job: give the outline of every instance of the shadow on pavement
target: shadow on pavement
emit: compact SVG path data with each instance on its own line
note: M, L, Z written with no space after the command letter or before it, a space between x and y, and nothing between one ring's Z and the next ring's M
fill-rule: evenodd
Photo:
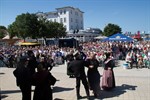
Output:
M4 74L6 73L0 73L0 75Z
M6 95L0 95L0 100L5 98L9 96Z
M73 88L65 88L56 86L54 87L53 88L53 93L57 92L68 91L75 89Z
M21 92L20 90L1 90L1 94L9 94Z
M90 100L96 100L94 99L99 100L103 100L107 98L110 98L118 96L123 94L128 90L132 90L130 91L135 90L136 90L136 87L138 86L126 85L128 84L123 84L120 86L116 86L116 88L113 88L115 89L109 91L101 90L100 92L100 96L96 98L95 99L94 94L90 94ZM87 96L82 96L82 100L83 99L87 98Z
M123 94L128 90L132 90L130 91L135 90L136 90L137 86L130 85L124 84L120 85L122 86L116 86L116 88L114 88L114 89L110 91L106 91L102 90L100 94L100 97L101 99L115 97Z

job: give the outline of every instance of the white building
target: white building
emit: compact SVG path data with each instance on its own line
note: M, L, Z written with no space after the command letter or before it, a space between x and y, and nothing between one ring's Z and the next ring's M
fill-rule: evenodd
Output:
M66 38L74 38L81 42L85 42L94 41L97 36L101 36L102 35L102 31L98 28L94 28L89 27L89 28L84 29L86 30L80 30L77 32L72 31L71 33L71 31L67 33L69 34L66 35Z
M68 6L65 7L57 8L56 7L56 11L52 12L48 12L44 13L42 12L38 12L35 14L39 17L43 17L50 21L61 23L63 23L64 27L66 27L66 31L75 30L82 30L84 29L83 25L84 27L83 15L84 11L83 13L80 9Z

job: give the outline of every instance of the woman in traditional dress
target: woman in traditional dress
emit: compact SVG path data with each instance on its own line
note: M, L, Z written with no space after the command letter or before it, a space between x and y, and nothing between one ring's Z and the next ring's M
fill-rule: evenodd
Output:
M113 60L113 56L112 58L111 53L107 53L106 56L106 58L104 62L105 64L102 78L101 86L103 90L109 90L115 88L115 80L113 68L115 65Z
M94 96L95 97L97 98L99 96L100 86L100 74L98 70L99 64L98 60L96 58L96 54L92 53L90 53L90 55L88 59L87 58L86 63L88 68L88 72L87 73L88 79L90 90L93 90Z

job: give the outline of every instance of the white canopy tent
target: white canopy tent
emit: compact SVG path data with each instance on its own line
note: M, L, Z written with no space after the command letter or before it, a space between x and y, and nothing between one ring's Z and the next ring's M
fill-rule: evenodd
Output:
M3 38L1 39L10 39L10 37L11 36L7 35Z
M102 35L95 37L95 39L104 39L108 37L104 36L100 36Z

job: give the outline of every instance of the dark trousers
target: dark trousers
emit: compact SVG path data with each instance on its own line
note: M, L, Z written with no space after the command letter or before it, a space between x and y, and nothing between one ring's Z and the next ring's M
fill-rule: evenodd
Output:
M31 85L20 85L20 87L22 94L22 100L31 100Z
M89 88L88 83L86 77L87 76L79 76L81 77L76 77L76 89L77 99L80 95L80 81L81 79L82 83L84 86L87 96L88 98L90 94L89 93Z
M83 78L81 75L80 77L76 77L76 88L80 88L80 79L82 81L82 85L83 84L85 89L88 90L89 89L88 84L86 77L87 76L83 76Z

